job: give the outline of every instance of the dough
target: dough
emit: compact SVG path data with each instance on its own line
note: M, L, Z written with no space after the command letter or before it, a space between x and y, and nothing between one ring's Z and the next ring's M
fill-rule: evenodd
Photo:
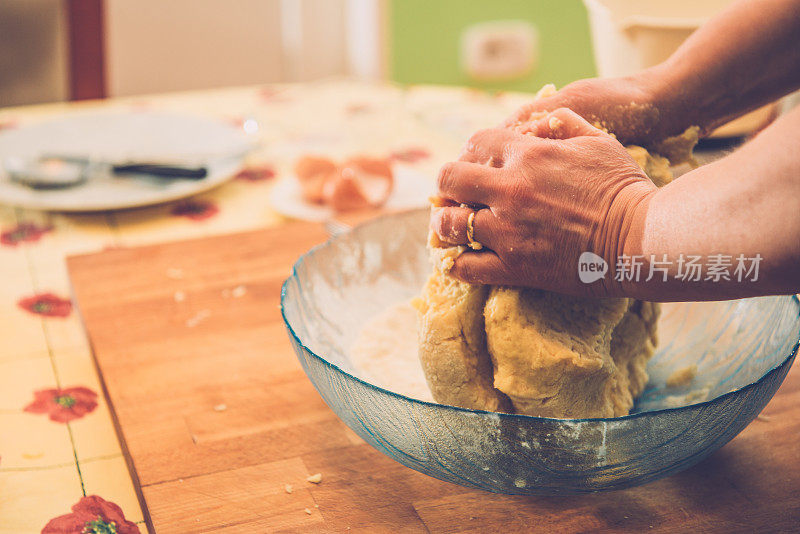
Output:
M612 332L628 309L628 299L589 299L567 296L540 290L493 287L485 306L485 325L488 347L494 366L494 386L511 398L515 412L548 417L608 417L624 410L615 410L615 405L630 407L626 398L618 399L614 396L630 396L628 392L615 387L617 370L610 354Z
M672 181L673 176L670 167L670 160L662 156L651 154L644 148L636 145L630 145L625 148L629 154L656 186L661 187Z
M678 369L669 376L666 381L666 386L669 388L677 388L685 386L692 382L696 375L698 370L696 363L688 366Z
M466 284L437 269L436 268L424 287L421 298L413 302L419 313L419 356L425 377L434 399L438 402L468 408L495 411L511 411L512 407L508 398L493 386L493 365L487 350L483 311L490 286Z
M622 319L615 327L612 336L610 351L616 370L611 396L615 416L628 414L636 398L642 393L648 380L646 369L647 363L654 353L657 342L657 321L660 314L660 305L656 303L629 299L628 308Z
M434 270L415 306L418 310L419 357L431 393L437 402L468 408L521 413L539 416L566 418L611 417L627 415L647 382L646 364L657 346L656 325L660 310L659 304L629 299L597 299L573 297L539 290L465 284L447 274L455 259L466 247L448 247L431 232L429 242ZM659 187L673 179L668 160L637 146L628 146L628 153Z
M699 126L691 126L681 134L668 138L658 143L652 147L652 151L668 159L671 164L676 165L688 162L695 168L698 164L692 153L694 147L698 142L700 130Z
M447 274L455 259L466 248L445 246L434 234L429 234L429 244L434 270L415 305L418 311L419 358L432 395L437 402L468 408L521 413L538 416L565 418L610 417L627 415L647 383L646 364L654 352L657 341L656 325L660 310L659 304L623 298L595 299L574 297L533 289L472 285L459 281ZM670 160L638 146L628 146L628 153L659 188L671 181ZM696 129L690 129L670 149L684 161L689 161L697 135ZM550 94L553 89L546 86L539 95Z

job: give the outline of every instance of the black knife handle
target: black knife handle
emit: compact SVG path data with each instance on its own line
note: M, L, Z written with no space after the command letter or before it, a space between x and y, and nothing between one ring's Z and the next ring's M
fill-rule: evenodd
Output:
M208 173L207 168L203 167L192 168L157 164L121 164L112 166L112 172L115 174L126 174L130 173L141 174L145 174L167 178L182 178L198 180L206 177Z

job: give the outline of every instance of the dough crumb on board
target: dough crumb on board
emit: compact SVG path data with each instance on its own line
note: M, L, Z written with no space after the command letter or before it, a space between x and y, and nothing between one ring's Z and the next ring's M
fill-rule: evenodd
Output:
M246 286L242 285L238 285L231 290L231 295L235 298L239 298L245 295L247 292Z
M196 314L186 320L185 324L187 328L193 328L211 316L211 311L207 309L202 309L204 310L199 310Z
M231 289L227 288L223 289L221 294L225 298L240 298L244 296L247 292L247 287L243 285L239 285Z
M666 381L666 386L672 388L682 387L689 384L695 377L698 369L696 363L688 366L678 369L669 376Z
M317 484L321 483L322 479L322 474L320 473L315 473L317 474L310 475L306 478L307 482L315 484Z
M291 494L293 491L293 486L289 484L284 485L284 489L287 494Z

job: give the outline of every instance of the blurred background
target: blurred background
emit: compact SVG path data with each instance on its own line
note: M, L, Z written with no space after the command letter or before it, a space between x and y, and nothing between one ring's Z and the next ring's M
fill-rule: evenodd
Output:
M169 0L1 0L0 5L0 103L6 105L288 81L302 81L336 75L391 79L399 82L471 85L491 89L537 90L543 83L561 84L596 74L587 8L581 0L504 0L482 1L442 0ZM618 0L586 3L608 5L619 14L669 17L674 45L703 19L730 2L717 0L691 3Z
M729 4L731 0L676 1L652 0L504 0L482 1L442 0L155 0L1 0L0 5L0 106L281 82L305 81L334 76L389 80L401 83L463 85L490 90L535 91L547 82L561 86L574 80L595 75L612 76L627 74L663 60L699 25ZM774 110L764 109L749 118L751 125L761 122Z
M504 0L488 2L452 0L186 0L3 0L0 4L0 104L6 105L288 81L303 81L338 75L388 79L410 83L438 83L535 90L545 82L563 83L594 74L586 12L580 0Z

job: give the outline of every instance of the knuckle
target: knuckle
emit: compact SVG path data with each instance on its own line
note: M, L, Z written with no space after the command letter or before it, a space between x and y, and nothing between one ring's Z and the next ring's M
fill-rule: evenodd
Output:
M439 174L437 179L437 183L439 190L445 192L450 190L454 182L455 168L455 162L446 162L440 169Z
M531 146L531 142L527 139L515 141L506 145L504 155L507 160L517 160L524 159L527 155Z
M453 216L450 210L444 210L441 214L439 218L437 230L441 236L447 236L451 234L453 229Z
M440 210L434 214L431 223L431 229L442 239L449 241L460 238L459 224L459 219L457 214L452 207Z
M466 282L478 282L476 272L473 265L468 262L464 261L459 261L457 260L453 266L451 272L454 276Z
M588 140L588 142L596 143L604 152L612 152L618 149L621 145L615 138L609 135L601 135Z
M517 151L524 161L535 160L540 159L549 155L551 150L550 143L545 143L538 140L529 139L518 144Z
M579 124L583 122L583 120L581 116L573 110L566 107L560 107L553 112L552 115L563 121L568 124Z
M533 112L538 111L537 103L529 103L522 106L514 113L513 118L517 120L527 120Z
M429 225L430 230L437 234L437 235L441 236L442 220L442 209L435 209L431 214Z
M467 151L474 153L484 151L491 146L494 145L506 135L506 130L501 128L487 128L476 131L467 141Z
M470 136L467 142L467 145L470 150L474 149L478 145L480 145L483 140L488 136L492 129L481 129L476 132Z
M577 138L569 138L571 139L549 141L543 144L540 154L541 157L549 159L549 165L554 165L558 164L558 166L553 166L552 169L556 169L561 167L565 158L570 157L575 151L570 143Z
M562 92L565 97L574 99L589 96L595 89L595 84L592 79L581 79L583 80L578 80L569 84L562 89Z

